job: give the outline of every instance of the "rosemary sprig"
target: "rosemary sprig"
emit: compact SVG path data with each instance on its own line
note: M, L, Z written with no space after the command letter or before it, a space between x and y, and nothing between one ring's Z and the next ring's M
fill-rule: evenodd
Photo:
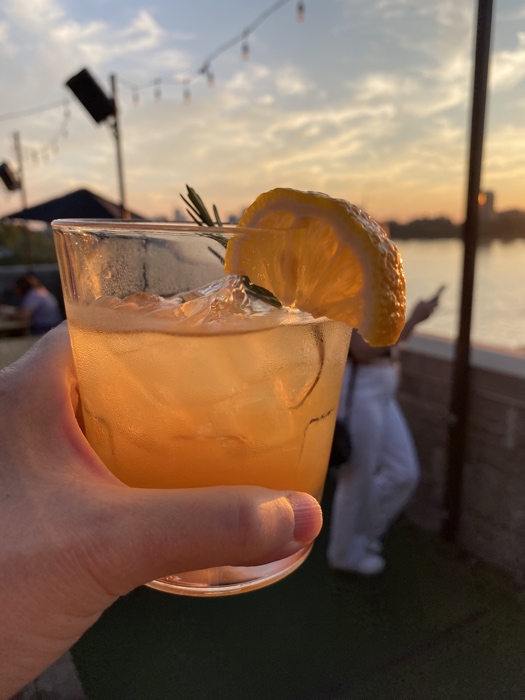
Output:
M214 221L202 199L192 187L186 185L188 199L181 195L182 200L189 206L187 210L190 216L199 226L209 227L200 234L218 242L225 250L229 241L222 234L213 232L213 226L222 226L217 207L213 205ZM292 410L300 408L311 394L320 380L325 358L325 346L323 332L321 326L314 326L314 336L319 355L319 369L311 384L307 389L296 405L290 406ZM282 304L270 291L251 282L249 276L241 276L241 281L247 294L277 308L281 308ZM210 252L218 258L224 266L224 257L216 250L209 247ZM328 416L331 411L326 414L311 420L307 428L313 423Z
M187 191L187 199L184 195L180 194L181 197L188 207L187 211L194 222L201 226L207 226L212 227L216 225L220 226L222 225L217 208L214 204L213 209L215 217L215 221L214 221L202 199L194 189L188 185L186 185Z
M187 211L194 222L203 227L205 226L211 228L215 226L222 226L221 219L215 204L213 203L214 221L202 199L194 189L186 184L187 192L187 198L181 194L180 196L187 205ZM256 298L277 308L282 308L281 302L268 290L251 282L248 276L242 276L241 281L247 293ZM228 241L222 234L207 230L201 234L217 242L226 249ZM224 265L224 259L217 251L210 247L210 252L221 260Z
M222 226L222 223L216 206L213 203L213 209L216 220L218 226Z
M268 304L280 309L282 306L281 302L268 290L251 282L250 278L247 276L242 276L241 279L246 292L252 296L261 300Z

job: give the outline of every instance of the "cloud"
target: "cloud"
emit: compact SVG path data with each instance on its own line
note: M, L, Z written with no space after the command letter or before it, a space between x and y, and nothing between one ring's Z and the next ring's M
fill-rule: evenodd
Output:
M11 21L29 31L45 31L45 27L50 26L64 17L64 12L55 0L8 0L5 4L4 11Z
M231 30L234 15L223 20L212 0L202 3L207 11L197 23L195 4L187 3L175 9L164 1L154 6L95 1L81 6L61 0L3 0L0 11L0 55L11 70L0 76L4 113L67 97L71 99L70 137L60 142L61 154L39 169L29 162L26 171L30 200L41 200L73 187L92 186L111 198L117 198L114 142L106 126L97 127L63 87L64 80L85 65L102 81L112 71L119 77L125 173L130 205L146 214L171 213L185 182L194 185L207 201L217 201L223 214L253 200L259 192L280 184L326 191L335 196L372 199L379 216L403 217L403 212L460 212L465 175L468 114L472 68L473 1L443 0L436 3L417 0L345 0L313 6L300 30L301 41L290 40L289 26L275 24L272 32L254 32L251 61L241 61L236 47L212 61L217 83L212 90L202 78L191 83L192 103L184 105L178 80L195 73L208 49L221 44ZM525 75L525 36L509 20L491 60L492 87L498 94L491 107L485 176L503 183L506 162L517 182L523 182L521 150L525 137L519 121L518 85ZM10 140L13 128L21 128L23 144L34 149L48 142L61 126L61 109L33 116L19 124L2 122L0 136ZM154 101L152 88L144 89L139 106L132 106L130 84L144 84L162 76L162 101Z
M468 93L470 63L468 57L459 53L447 54L431 65L413 66L410 71L411 75L402 74L395 72L370 72L358 80L345 83L348 93L360 104L378 107L387 106L402 115L404 120L427 118L459 106L465 106Z
M62 47L62 50L71 51L75 47L77 54L83 56L85 62L96 65L107 63L116 57L133 55L153 49L160 45L165 33L162 29L146 11L142 10L128 24L121 29L116 29L104 22L91 22L83 24L71 20L61 24L57 24L51 32L51 39Z
M413 121L416 135L420 128L416 120L427 119L454 109L464 110L468 101L472 61L472 46L471 37L473 22L472 7L455 0L445 0L435 3L423 3L418 0L360 0L361 8L359 34L372 37L374 52L368 50L364 41L356 49L356 57L361 56L360 70L355 72L357 77L345 82L349 94L361 103L393 106L407 125ZM351 19L350 7L352 3L347 3L348 18Z
M127 28L123 29L122 36L127 36L134 39L138 36L143 35L158 39L164 35L164 31L154 19L149 12L141 9Z
M313 83L305 79L301 74L297 67L293 66L287 66L278 70L275 79L278 92L282 95L303 95L310 91L313 87Z
M13 56L16 52L15 44L10 42L10 35L9 26L6 20L0 23L0 53L7 57Z
M275 103L275 98L273 95L269 94L264 94L257 98L257 104L264 106L269 106Z
M421 0L377 0L372 5L372 10L387 20L401 18L411 18L415 17L428 18L440 26L444 28L456 27L465 21L472 21L472 8L468 3L457 2L457 0L440 0L434 3L422 3Z
M244 69L235 71L231 78L227 81L225 86L227 90L238 92L251 93L255 90L256 86L270 75L270 71L268 67L255 63L251 63Z
M517 38L518 46L513 50L499 50L493 54L490 72L490 86L496 90L507 90L516 86L525 77L525 32L517 32Z
M356 100L363 102L384 98L388 99L407 96L413 94L417 91L418 86L414 79L404 76L392 73L369 73L359 81L347 83L347 87Z

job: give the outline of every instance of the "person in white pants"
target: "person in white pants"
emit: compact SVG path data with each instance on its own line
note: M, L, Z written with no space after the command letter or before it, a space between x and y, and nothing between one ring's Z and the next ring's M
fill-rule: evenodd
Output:
M350 461L339 468L333 503L327 559L330 567L339 571L369 575L379 574L384 568L385 561L382 555L382 539L392 523L403 509L413 493L419 478L419 464L413 440L396 398L399 379L399 363L395 358L396 348L371 348L357 332L353 331L348 362L339 407L339 418L347 422L351 439L352 453ZM405 325L398 343L406 339L418 323L427 319L438 305L438 296L419 302Z

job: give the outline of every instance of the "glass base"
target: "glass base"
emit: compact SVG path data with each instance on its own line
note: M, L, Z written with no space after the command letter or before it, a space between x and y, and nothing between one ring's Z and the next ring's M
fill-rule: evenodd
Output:
M145 584L152 588L169 593L181 595L203 597L232 595L255 590L267 586L280 580L290 574L301 565L310 553L312 544L287 558L264 565L248 567L219 567L183 573L162 578Z

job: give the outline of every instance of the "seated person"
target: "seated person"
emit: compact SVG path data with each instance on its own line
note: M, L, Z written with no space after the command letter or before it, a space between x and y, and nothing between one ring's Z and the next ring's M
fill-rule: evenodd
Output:
M57 299L33 274L27 274L18 278L14 284L15 293L21 298L21 305L10 317L14 319L26 320L30 323L30 335L41 335L58 325L63 319Z

